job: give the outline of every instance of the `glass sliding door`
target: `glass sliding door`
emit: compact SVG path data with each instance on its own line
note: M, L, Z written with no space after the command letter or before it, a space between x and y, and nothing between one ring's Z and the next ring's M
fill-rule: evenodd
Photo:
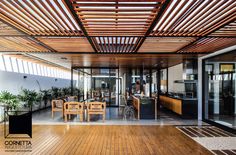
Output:
M97 101L106 102L107 104L107 106L119 106L119 97L121 90L121 81L119 77L119 69L103 68L91 68L91 76L90 74L91 85L88 85L86 89L91 88L89 90L90 96L89 94L87 98L90 98ZM87 78L85 75L85 79Z
M236 64L236 56L235 58L236 53L235 51L227 53L204 60L204 97L204 119L212 121L231 128L236 129L236 103L235 96L236 98L236 93L235 89L236 85L235 78L236 80L236 72L235 68Z
M85 100L90 99L92 95L91 94L91 69L85 69L83 70L84 74L84 98Z
M109 76L110 82L109 80L110 84L110 106L119 106L119 104L120 98L119 98L121 91L121 81L119 77L119 69L110 69L110 78Z
M161 78L160 89L163 94L166 94L164 93L168 92L168 88L167 87L168 83L167 74L167 69L162 69L160 73L160 80Z

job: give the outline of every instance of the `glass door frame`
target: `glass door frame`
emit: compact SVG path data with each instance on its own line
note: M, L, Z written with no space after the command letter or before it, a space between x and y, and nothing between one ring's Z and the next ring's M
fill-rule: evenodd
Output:
M91 80L91 87L92 89L92 70L95 69L109 69L109 102L107 102L107 106L110 107L119 107L120 105L120 98L122 86L121 82L122 82L121 78L119 76L119 67L72 67L71 69L71 73L73 76L73 70L76 70L82 72L84 74L88 74L90 76ZM112 105L111 102L111 77L110 77L111 75L110 70L113 69L117 69L118 73L117 77L115 77L115 80L118 80L118 96L116 93L116 97L118 97L118 104L116 105ZM90 73L86 73L83 71L80 70L84 70L82 69L90 69ZM83 100L85 97L84 95L88 95L87 94L83 94ZM71 81L73 82L73 77L71 77ZM71 85L71 89L73 90L73 85ZM91 89L89 90L93 91ZM90 93L92 93L91 91Z
M208 114L209 110L208 111L209 106L208 99L208 95L205 93L208 93L209 86L208 85L209 83L208 76L212 76L212 74L208 75L207 73L206 75L206 61L212 58L217 57L228 53L223 53L218 55L217 55L203 59L202 60L202 69L201 67L202 73L202 121L207 122L205 123L211 124L218 127L223 129L229 132L236 134L236 130L227 126L224 125L216 122L208 118L209 117L205 115Z

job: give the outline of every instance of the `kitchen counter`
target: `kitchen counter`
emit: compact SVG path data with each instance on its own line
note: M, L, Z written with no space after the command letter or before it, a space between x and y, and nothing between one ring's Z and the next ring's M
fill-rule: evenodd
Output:
M137 118L140 119L156 119L157 114L157 110L156 99L147 97L142 98L134 96L133 97L133 105L137 113Z
M170 110L181 116L183 118L197 118L198 105L198 101L197 98L193 98L177 97L165 95L160 95L160 99L161 105Z

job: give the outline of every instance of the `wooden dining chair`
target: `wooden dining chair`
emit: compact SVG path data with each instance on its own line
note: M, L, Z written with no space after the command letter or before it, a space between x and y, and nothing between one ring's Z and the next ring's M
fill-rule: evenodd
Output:
M51 108L52 112L51 110L52 116L53 119L54 117L54 112L61 112L63 117L63 105L64 101L62 100L52 100L51 104Z
M67 122L67 115L69 115L69 119L70 119L70 115L72 114L79 115L81 123L83 120L83 115L84 107L84 103L80 102L65 102L64 105L64 114L65 122Z
M106 107L106 102L88 102L87 104L87 108L88 122L90 121L90 115L95 114L101 114L103 117L103 122L105 121Z

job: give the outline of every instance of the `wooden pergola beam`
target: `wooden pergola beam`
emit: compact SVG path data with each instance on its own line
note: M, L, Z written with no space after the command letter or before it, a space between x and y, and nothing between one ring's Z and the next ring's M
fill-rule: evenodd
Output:
M136 52L138 52L139 48L141 47L145 40L147 36L149 36L152 30L153 30L157 23L160 19L161 17L164 13L169 4L170 4L171 0L165 0L160 9L159 12L158 12L156 17L153 21L151 25L147 31L146 32L143 39L141 40L135 51Z
M70 0L65 0L65 2L67 6L71 12L75 19L78 24L83 32L84 35L88 40L95 52L97 52L97 50L93 43L93 42L89 36L88 38L88 34L86 30L83 25L83 24L77 15L73 7L73 5Z

